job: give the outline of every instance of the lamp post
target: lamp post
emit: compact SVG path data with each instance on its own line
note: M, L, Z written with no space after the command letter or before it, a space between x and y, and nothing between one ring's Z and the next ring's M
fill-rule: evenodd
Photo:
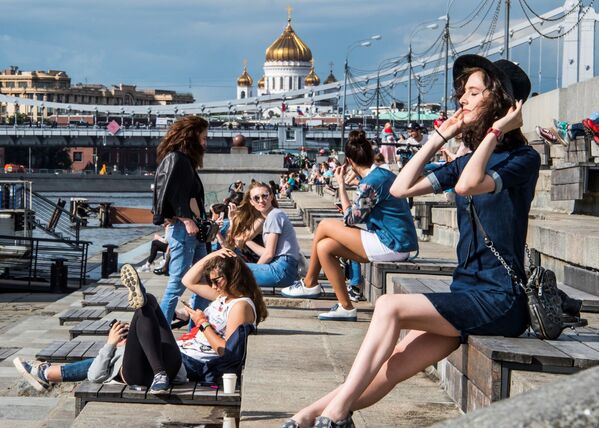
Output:
M368 47L372 44L371 40L377 41L382 39L382 35L374 35L369 38L356 41L352 43L347 47L345 60L344 65L344 76L343 99L342 117L341 128L340 147L343 147L344 136L345 126L345 121L347 90L348 66L348 60L350 52L354 49L358 47Z
M409 64L408 76L408 124L411 120L412 106L412 69L412 65L413 55L412 44L413 38L420 30L425 29L434 29L438 28L438 23L432 23L422 27L418 27L412 31L409 40L408 66Z
M449 50L449 42L450 10L455 0L448 0L447 5L446 12L445 16L438 18L441 20L445 20L444 32L443 37L445 46L445 50L444 79L444 95L443 97L444 111L447 112L448 94L448 82L449 78L448 73L449 66L448 62Z
M376 134L378 138L380 130L379 118L380 114L379 107L380 109L380 73L383 67L383 66L396 65L400 62L402 58L389 58L382 60L377 69L376 102Z

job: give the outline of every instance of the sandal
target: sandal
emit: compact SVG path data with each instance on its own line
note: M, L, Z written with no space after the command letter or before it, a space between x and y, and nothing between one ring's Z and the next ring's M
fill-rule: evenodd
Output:
M284 425L281 425L281 428L300 428L300 426L296 421L292 419L289 419L282 424Z
M355 428L355 425L352 419L352 412L350 412L348 416L344 419L333 422L330 418L323 416L319 416L315 419L314 428Z

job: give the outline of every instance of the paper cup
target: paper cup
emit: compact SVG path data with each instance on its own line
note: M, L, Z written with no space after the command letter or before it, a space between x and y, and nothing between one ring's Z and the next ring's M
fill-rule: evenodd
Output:
M223 383L223 388L225 394L234 393L235 391L237 376L235 373L226 373L222 375Z

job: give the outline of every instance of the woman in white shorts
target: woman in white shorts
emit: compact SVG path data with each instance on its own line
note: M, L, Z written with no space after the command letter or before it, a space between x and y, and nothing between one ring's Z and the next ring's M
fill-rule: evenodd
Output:
M282 295L286 297L307 298L318 297L322 292L317 280L321 267L332 286L339 302L327 312L319 315L319 319L353 321L357 320L357 312L350 300L345 282L344 274L339 268L338 257L364 263L378 261L399 261L406 260L411 252L418 250L418 240L407 200L395 198L390 194L389 190L396 177L391 171L373 165L374 155L371 145L363 131L351 131L345 148L346 164L336 168L334 176L339 186L339 194L344 215L343 221L329 219L321 221L314 236L309 268L305 278L282 290ZM355 199L351 203L348 197L344 178L349 165L359 178ZM366 231L354 226L358 224L366 224Z

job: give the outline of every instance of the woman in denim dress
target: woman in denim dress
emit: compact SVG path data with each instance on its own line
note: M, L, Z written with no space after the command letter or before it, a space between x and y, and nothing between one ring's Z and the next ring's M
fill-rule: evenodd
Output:
M432 134L428 141L402 170L390 191L396 197L411 197L455 188L460 238L457 249L458 263L449 293L399 295L387 294L378 299L369 329L344 384L296 414L283 426L353 426L351 412L371 405L383 398L395 385L445 357L455 350L468 334L518 336L524 332L529 321L525 296L483 242L482 237L472 219L470 202L474 205L482 224L499 252L520 278L524 279L524 250L529 211L540 167L540 157L527 143L520 130L522 123L521 108L530 91L530 80L518 66L506 60L500 60L494 63L478 55L466 55L457 59L453 68L456 97L461 107ZM473 151L424 176L424 166L447 141L461 133L464 143ZM401 329L410 331L403 340L397 343Z

